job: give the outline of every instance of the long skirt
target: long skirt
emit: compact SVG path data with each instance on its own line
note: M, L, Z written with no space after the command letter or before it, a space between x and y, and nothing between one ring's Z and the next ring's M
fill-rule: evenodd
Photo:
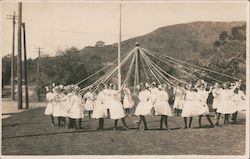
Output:
M124 98L123 103L123 107L126 108L132 108L134 105L134 103L131 99L130 101L127 95L125 95Z
M240 100L237 104L237 109L238 111L242 111L246 110L246 100Z
M156 102L155 105L154 110L155 108L155 115L161 115L172 116L172 112L169 104L167 101L163 101L161 102Z
M69 105L68 107L67 102L61 101L59 102L55 102L54 107L53 116L56 117L63 117L67 116L67 112L69 108Z
M184 117L192 117L202 115L208 115L209 113L209 109L207 105L207 104L197 101L191 100L186 100L188 101L184 101L182 112L181 116Z
M92 118L99 119L99 118L103 118L107 117L107 111L104 103L102 103L98 101L94 103L96 104L95 105L93 111Z
M220 103L220 105L217 110L218 113L227 114L231 114L236 112L237 110L237 106L233 101L229 100L222 100Z
M220 104L220 100L216 98L214 98L213 101L212 108L214 109L218 109L218 108Z
M92 111L94 107L94 101L90 100L92 99L87 99L85 104L84 107L85 105L85 110L90 111Z
M183 99L179 98L181 97L176 97L174 101L174 104L173 108L178 109L183 109Z
M114 100L110 97L106 97L104 103L106 109L110 109L111 105L111 101Z
M144 115L144 116L148 115L152 115L151 110L153 107L152 103L150 102L152 101L140 101L137 107L136 106L135 115L139 116L140 115Z
M110 106L109 108L110 110L110 118L113 119L120 119L124 117L125 117L125 115L122 104L118 101L114 100L113 100L109 102Z
M83 110L83 106L81 105L76 105L78 104L74 105L73 105L70 110L68 114L66 115L71 118L76 119L84 118Z
M53 115L54 108L54 104L51 102L49 102L45 110L44 114L47 115Z

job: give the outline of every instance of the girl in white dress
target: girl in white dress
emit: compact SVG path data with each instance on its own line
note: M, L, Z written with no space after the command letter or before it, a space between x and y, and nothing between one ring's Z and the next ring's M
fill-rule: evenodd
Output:
M159 87L159 92L155 102L155 108L154 106L155 111L155 115L159 115L161 116L160 123L160 129L162 129L163 123L164 122L166 128L168 131L168 127L167 118L168 116L172 116L172 114L170 106L168 101L169 99L168 93L163 88L160 84L158 87ZM166 87L165 89L167 89Z
M74 95L73 90L74 92L75 86L73 85L67 85L69 86L65 86L65 91L66 95L62 100L66 101L65 102L66 111L64 116L66 119L66 117L68 118L68 122L67 126L68 128L72 128L73 126L73 120L70 116L68 112L69 108L70 110L72 98Z
M234 122L238 121L237 120L238 111L240 111L246 110L246 97L245 93L241 90L239 89L241 88L236 88L234 92L234 94L232 98L233 102L236 107L237 111L234 113L233 113L232 117L232 121Z
M151 95L152 99L153 104L158 96L159 90L157 87L157 86L155 82L152 82L150 90Z
M99 91L95 101L92 117L93 118L98 119L99 123L98 121L98 126L97 130L99 130L103 129L104 125L104 118L108 117L107 116L107 112L105 104L105 95L103 91L104 87L103 83L102 85L101 83L98 87L98 91Z
M153 115L155 115L155 111L154 106L156 105L154 105L159 93L159 89L157 87L156 82L152 82L151 87L149 89L151 94L151 98L153 105L153 113L152 111Z
M71 98L70 107L67 112L68 112L68 116L72 119L72 124L74 128L79 128L76 125L76 119L80 120L79 121L79 127L81 130L82 126L82 118L84 118L83 109L83 100L80 94L79 93L80 88L78 87L77 86L73 92L73 96Z
M149 90L145 89L145 86L142 84L140 88L142 90L139 93L138 97L139 99L139 103L136 108L135 113L136 116L139 116L139 119L137 127L138 130L141 123L142 121L144 124L144 130L145 130L149 129L147 127L145 116L149 115L153 115L151 114L151 110L153 107L153 102L152 104L151 94Z
M223 89L220 94L221 100L220 104L217 110L217 119L216 123L217 127L219 125L219 121L221 114L224 114L224 124L227 124L229 121L229 115L235 113L237 110L237 106L234 105L233 102L232 98L234 94L234 90L238 87L238 83L236 82L235 86L233 88L229 89L229 85L228 83L224 83L223 85Z
M182 112L181 116L184 117L184 122L185 126L184 129L189 128L191 128L192 120L194 116L202 115L200 114L203 113L203 110L200 109L199 105L201 105L200 101L196 100L200 98L197 96L197 92L193 91L193 86L191 83L187 85L187 89L185 93L184 99ZM189 116L190 120L189 118L189 126L187 126L187 121Z
M199 116L199 126L201 129L201 120L203 115L205 115L210 124L210 127L214 127L214 126L209 114L209 109L207 104L207 100L210 92L212 91L212 87L211 86L209 91L206 91L205 86L202 84L198 89L197 87L198 92L197 93L199 98L198 100L200 101L200 105L196 105L199 106L202 111L200 115Z
M66 111L67 113L67 108L65 96L64 92L62 92L60 88L57 85L54 89L55 93L54 102L54 107L53 116L58 118L58 127L62 126L61 123L62 122L63 122L65 127L67 126L66 124L65 115Z
M123 106L125 110L126 115L130 115L131 112L131 108L132 109L134 105L134 101L133 101L131 92L129 88L126 86L128 85L124 85L123 90L124 93Z
M75 86L70 85L66 85L68 86L58 87L61 89L61 93L58 95L56 100L57 100L58 105L60 105L60 107L56 107L60 109L59 112L60 112L59 115L60 113L59 120L60 122L59 126L60 125L62 121L63 122L65 127L67 128L71 128L72 126L72 120L69 115L67 111L68 111L68 110L71 106L71 99L74 94L71 92L74 90ZM68 119L68 124L67 121L67 117ZM63 92L62 90L63 88Z
M104 87L103 91L105 95L105 102L104 102L106 109L107 113L107 117L110 118L110 108L111 104L110 106L111 96L111 90L112 84L111 83L107 85L106 83L104 86Z
M45 110L45 115L50 115L51 119L51 123L53 127L54 125L54 119L53 114L54 108L54 104L53 100L55 96L55 93L53 93L51 88L50 87L46 87L46 93L47 91L46 98L47 102L48 102L47 106Z
M212 107L215 113L215 120L217 115L217 110L220 104L221 99L220 98L220 93L222 89L222 87L221 89L219 83L216 82L214 85L214 89L212 90L212 94L214 98L213 97L213 102Z
M177 87L174 89L174 93L173 93L175 97L174 99L174 103L173 107L175 110L176 116L182 115L181 114L183 108L183 104L185 92L185 90L182 86L181 88L181 83L178 83Z
M91 86L88 91L83 97L84 101L85 99L85 103L84 107L85 105L85 110L88 111L89 117L90 120L91 116L91 115L93 111L94 106L94 102L95 98L94 93L91 91L93 91L93 87Z
M110 118L113 119L114 119L114 126L113 130L116 131L117 129L118 120L121 119L124 127L126 130L130 130L129 129L126 124L125 119L125 114L123 108L123 106L121 102L119 96L120 91L121 93L122 87L121 90L117 90L117 86L115 85L113 85L112 90L110 90L111 97L111 101L109 102L110 106Z

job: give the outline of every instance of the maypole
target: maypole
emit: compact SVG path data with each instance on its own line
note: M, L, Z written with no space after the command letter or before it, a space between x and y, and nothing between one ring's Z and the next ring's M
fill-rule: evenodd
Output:
M135 76L137 76L136 80L137 78L136 85L140 84L141 80L140 75L140 55L139 44L140 43L136 42L136 49L137 53L136 51L137 55L137 60L136 58L137 62L136 60L137 67L136 65L137 71L136 69L137 75Z
M118 90L122 89L121 88L121 69L120 62L121 58L120 60L121 52L121 4L120 2L120 6L119 10L120 8L119 12L120 16L119 17L119 35L118 50ZM121 94L120 97L121 99Z

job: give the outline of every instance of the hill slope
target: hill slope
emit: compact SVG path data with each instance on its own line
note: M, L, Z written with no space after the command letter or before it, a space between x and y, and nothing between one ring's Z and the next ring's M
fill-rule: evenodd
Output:
M139 42L141 47L151 50L153 50L172 57L211 68L211 69L241 78L245 81L246 61L246 23L241 21L237 22L203 22L199 21L162 27L151 32L145 35L129 39L122 42L122 54L124 54L135 47L135 43ZM66 84L75 83L85 78L101 68L108 63L116 59L117 59L117 43L102 47L86 47L82 49L72 48L58 52L57 56L53 57L42 57L41 62L41 76L42 82L45 86L53 81ZM29 59L28 62L29 82L32 83L36 81L36 60ZM10 57L3 57L3 77L4 84L8 84L10 77L8 69L10 64ZM168 68L164 68L164 69L177 77L181 75ZM86 82L91 83L94 79ZM99 76L104 73L102 71Z
M218 39L221 32L224 31L230 31L233 27L237 26L241 26L245 24L244 22L191 22L193 23L179 24L173 25L160 28L156 30L145 35L133 38L127 40L122 42L122 53L126 52L134 47L136 42L139 42L141 46L150 50L154 50L162 53L167 54L175 58L185 59L191 56L195 55L200 52L205 48L213 45L214 41ZM106 60L106 56L108 61L109 57L116 58L117 48L113 47L118 45L117 44L113 44L112 46L106 46L101 48L97 48L93 47L93 48L86 47L79 52L85 56L100 55Z

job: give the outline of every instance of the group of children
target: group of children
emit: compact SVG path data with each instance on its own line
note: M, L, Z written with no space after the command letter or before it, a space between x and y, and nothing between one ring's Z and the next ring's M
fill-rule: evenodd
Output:
M116 84L99 84L97 91L93 91L93 87L89 87L86 93L82 95L79 87L74 85L63 86L47 87L46 99L48 100L48 104L45 110L45 114L51 116L52 125L54 126L54 117L58 117L58 126L63 126L70 128L82 128L82 118L84 118L84 111L88 112L89 119L91 118L98 119L98 125L97 129L100 130L104 128L104 120L108 118L114 120L113 131L117 130L117 124L119 119L121 119L124 128L129 131L125 119L126 116L131 116L133 108L135 107L134 115L138 116L138 119L136 129L140 128L142 122L144 126L144 130L148 129L146 120L146 116L151 116L153 115L160 116L160 129L163 129L163 123L168 130L168 116L174 116L171 108L172 102L177 116L183 117L184 119L185 128L190 128L191 126L193 117L198 116L199 118L199 125L201 128L201 122L202 116L206 116L212 128L214 125L209 114L208 99L209 95L213 95L213 101L212 106L215 111L216 122L215 125L219 125L221 114L225 115L224 120L224 124L229 123L229 115L232 114L234 122L236 120L238 111L245 110L246 105L244 92L240 89L241 81L235 83L230 85L227 83L223 84L223 88L217 83L213 86L209 86L202 80L200 80L194 85L190 83L185 86L178 84L173 90L168 84L157 85L154 81L150 84L144 83L137 86L138 92L132 95L132 94L128 86L124 85L118 90ZM76 123L77 119L79 122L78 127ZM174 98L173 102L170 101Z

